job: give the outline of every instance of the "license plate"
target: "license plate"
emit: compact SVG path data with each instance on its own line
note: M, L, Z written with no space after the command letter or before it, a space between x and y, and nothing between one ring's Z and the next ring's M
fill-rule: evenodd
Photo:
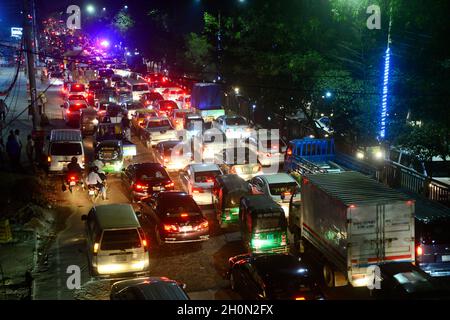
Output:
M185 232L192 231L192 226L182 226L180 229L181 232Z
M75 186L76 184L76 182L72 181L70 182L70 186Z
M117 256L116 257L116 262L126 262L127 260L127 256L123 255L119 255Z
M161 189L161 187L157 186L159 187L153 187L153 191L160 191Z
M95 191L91 190L89 190L89 195L94 195L95 193Z
M450 255L443 255L442 257L442 261L445 262L446 262L450 261Z

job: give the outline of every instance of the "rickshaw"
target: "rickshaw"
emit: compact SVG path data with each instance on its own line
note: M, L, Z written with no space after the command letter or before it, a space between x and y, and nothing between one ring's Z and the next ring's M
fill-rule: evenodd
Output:
M83 136L92 135L95 133L99 121L97 117L97 112L94 108L88 107L90 108L83 109L81 110L80 121L80 128Z
M121 123L99 123L94 137L94 147L98 145L101 141L108 140L118 140L122 142L123 156L124 160L128 160L132 159L132 157L137 155L137 150L136 145L126 139L124 131Z
M242 239L247 249L252 253L288 253L288 242L287 231L288 223L284 211L280 205L270 198L265 195L249 195L241 198L240 202L239 215Z
M103 163L102 170L107 173L120 173L123 167L124 161L123 150L123 146L122 141L118 140L104 140L95 145L95 159Z
M248 183L237 175L233 174L228 174L226 175L220 175L216 177L213 189L213 203L217 218L218 221L221 228L225 228L231 224L239 222L239 206L241 197L245 196L250 194L249 186Z

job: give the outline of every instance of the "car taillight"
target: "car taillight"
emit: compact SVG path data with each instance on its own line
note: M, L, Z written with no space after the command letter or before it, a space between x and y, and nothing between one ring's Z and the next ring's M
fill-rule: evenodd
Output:
M47 158L48 163L51 163L52 161L52 159L49 155Z
M281 241L280 245L284 246L285 244L286 246L286 236L284 233L281 237Z
M67 110L67 114L70 114L72 112L69 110Z
M174 225L164 225L164 230L168 232L178 232L178 226Z
M204 190L200 187L193 187L192 190L193 193L203 193Z
M174 186L174 182L171 182L167 184L166 183L164 187L167 189L168 188L173 188Z
M96 254L98 253L99 247L99 243L95 243L93 249L93 253Z
M183 218L187 218L189 215L186 213L182 213L180 216Z
M295 297L295 300L306 300L305 297L301 296L297 296L299 297Z
M74 176L70 176L70 180L73 181L77 178Z
M139 184L135 184L134 189L135 187L135 190L139 191L143 191L147 189L147 186L142 185L138 183Z
M206 229L210 226L209 225L208 221L204 221L204 222L200 224L200 228L202 229Z
M423 254L423 249L419 244L416 248L416 255L418 256L422 256Z
M286 153L288 156L292 155L292 149L287 149Z

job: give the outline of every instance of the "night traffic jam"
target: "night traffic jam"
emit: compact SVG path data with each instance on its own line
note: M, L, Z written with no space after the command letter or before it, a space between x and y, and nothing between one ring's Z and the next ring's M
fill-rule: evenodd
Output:
M450 11L450 3L436 1L425 10L420 1L356 1L308 1L170 1L88 2L61 4L32 0L22 3L6 0L0 4L0 115L1 126L0 217L0 299L7 300L438 300L450 299L450 93L450 51L443 24ZM214 308L192 309L185 304L178 314L215 315ZM270 301L259 311L272 314Z

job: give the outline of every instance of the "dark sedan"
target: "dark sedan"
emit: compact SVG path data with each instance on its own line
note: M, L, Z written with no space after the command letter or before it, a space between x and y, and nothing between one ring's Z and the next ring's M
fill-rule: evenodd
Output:
M143 278L139 278L119 281L113 284L111 288L110 299L113 300L190 300L184 289L185 285L174 280L169 279L165 277L145 277Z
M142 209L144 213L150 215L156 223L155 230L158 244L166 243L203 241L209 239L209 225L207 219L204 217L200 208L191 196L184 192L175 191L169 192L161 192L153 197L142 200Z
M130 165L122 171L122 182L126 190L129 194L132 202L139 201L144 198L151 196L161 191L170 190L174 190L174 183L170 178L163 166L158 163L141 163Z
M375 279L380 282L375 281L373 285L372 296L376 299L385 300L433 300L450 299L450 289L444 280L440 282L438 278L434 278L418 267L408 262L399 262L395 263L379 264L379 272L375 271Z
M322 299L322 295L309 266L304 263L298 258L292 255L286 254L245 254L229 258L230 267L229 276L231 288L239 293L244 299L255 300L313 300Z

